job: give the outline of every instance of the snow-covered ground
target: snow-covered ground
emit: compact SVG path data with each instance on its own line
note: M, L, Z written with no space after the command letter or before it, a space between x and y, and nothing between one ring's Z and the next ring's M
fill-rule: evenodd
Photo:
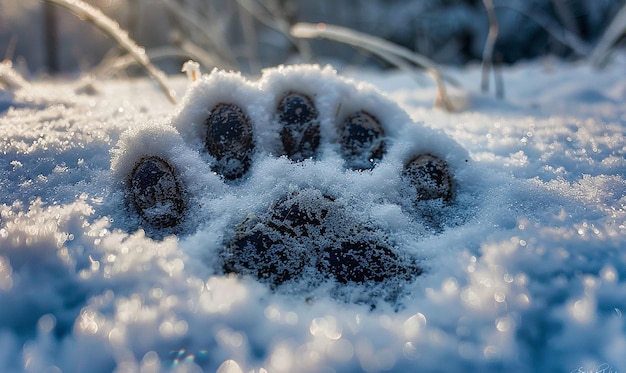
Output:
M606 70L594 70L584 63L569 64L550 59L518 64L503 71L506 101L470 92L459 114L433 109L434 87L421 85L409 73L350 70L339 74L374 84L386 95L384 99L366 85L349 85L332 75L318 80L307 70L283 81L276 70L247 86L232 76L200 82L175 109L149 80L97 82L95 92L76 93L70 81L43 81L18 91L0 91L0 371L5 372L190 372L203 371L238 372L465 371L626 372L626 251L626 141L626 56L620 54ZM411 281L394 283L402 289L396 299L384 299L354 286L315 282L273 290L254 279L223 275L219 264L224 242L247 214L264 212L286 189L317 188L332 192L348 208L347 216L371 221L381 233L392 238L398 251L417 258L425 273ZM237 100L251 110L253 119L267 122L273 93L291 84L307 92L326 94L316 99L323 116L340 100L344 110L361 105L398 124L387 123L391 144L385 159L371 172L346 171L330 145L319 160L294 164L260 150L248 177L242 182L226 183L213 173L194 140L192 123L204 101ZM191 198L190 219L176 236L137 228L142 222L125 206L121 182L137 157L157 148L182 171ZM406 198L399 175L406 154L425 150L447 159L454 174L455 200L451 206L437 206L438 228L432 230ZM479 87L480 70L477 66L451 72L469 92ZM270 145L276 138L270 124L257 140ZM172 82L181 98L190 84L182 77Z

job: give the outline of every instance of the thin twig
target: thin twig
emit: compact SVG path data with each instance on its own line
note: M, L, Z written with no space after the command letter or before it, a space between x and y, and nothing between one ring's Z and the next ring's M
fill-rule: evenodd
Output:
M217 51L221 54L212 58L216 63L215 65L221 68L227 68L231 69L237 66L236 57L232 54L232 50L227 41L219 36L224 34L214 27L207 26L210 22L197 16L193 12L183 10L179 4L175 3L171 0L160 0L172 14L185 23L185 25L196 31L195 35L201 35L213 50ZM181 47L187 50L203 49L200 47L192 47L193 42L188 40L183 40ZM204 65L205 57L199 60ZM213 66L205 65L208 70ZM205 52L205 56L209 54ZM188 37L191 35L184 35Z
M312 55L309 45L305 42L300 42L290 34L290 23L277 14L277 10L272 8L267 4L262 3L260 4L253 0L237 0L238 4L252 15L261 23L268 27L277 31L284 35L287 39L297 50L305 60L310 60Z
M505 99L505 94L504 81L502 71L502 57L501 53L497 53L493 66L495 86L496 96L499 99Z
M576 22L576 19L571 10L565 2L564 0L552 0L552 3L555 10L557 16L567 29L571 32L576 35L580 35L580 31L578 26Z
M44 4L44 25L45 31L44 35L45 39L45 51L46 57L45 61L47 69L49 73L58 73L60 68L59 63L58 48L59 46L58 41L58 17L56 11L57 9L51 4Z
M224 68L225 66L222 60L214 54L207 53L204 49L191 42L187 40L183 39L178 43L178 47L185 53L187 54L186 58L191 58L200 62L209 72L213 67L217 67Z
M616 16L615 16L597 44L590 58L592 64L596 67L604 67L607 62L613 46L622 36L626 35L626 4L624 4Z
M29 87L30 85L13 67L13 63L9 60L5 60L0 62L0 89L14 90L16 89Z
M244 9L240 2L237 2L238 9L237 13L244 41L244 45L243 52L248 62L248 67L251 73L258 73L261 69L261 64L258 59L257 46L257 37L253 17L249 12L243 11Z
M9 42L5 53L4 60L12 60L14 55L18 39L18 38L17 34L13 34Z
M128 35L125 31L121 30L117 23L105 15L99 10L81 0L43 0L43 1L63 7L78 17L91 23L111 38L122 48L127 51L158 85L172 104L177 104L173 96L172 91L168 88L165 74L150 62L143 48L137 45Z
M495 8L507 8L527 17L528 18L533 21L547 32L556 40L572 49L577 54L581 56L587 56L590 52L590 47L576 35L563 28L543 13L527 9L523 7L519 6L515 3L506 3L495 5Z
M446 110L453 111L454 108L446 93L444 79L456 85L459 84L449 78L442 75L435 63L423 56L417 54L407 49L380 38L339 26L323 24L298 23L292 27L291 33L294 37L303 38L312 38L321 37L345 43L366 50L391 62L397 58L390 56L396 56L404 59L424 68L433 78L438 88L438 101Z
M498 23L492 0L483 0L483 3L487 11L489 23L489 29L483 52L482 69L481 90L485 93L489 91L489 76L493 63L493 51L498 34Z
M128 54L120 56L114 56L103 59L99 65L88 73L84 74L83 83L77 87L77 90L83 90L86 85L91 85L94 79L100 79L109 77L125 69L137 64L136 60ZM152 61L171 58L188 59L192 56L186 51L176 47L161 47L145 51Z

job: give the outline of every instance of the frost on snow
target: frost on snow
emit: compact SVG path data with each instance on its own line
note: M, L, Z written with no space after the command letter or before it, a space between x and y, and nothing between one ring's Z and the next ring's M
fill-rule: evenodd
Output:
M0 367L3 372L79 371L269 371L567 371L605 367L624 372L626 288L625 144L624 139L626 88L623 55L602 71L548 60L505 69L508 103L473 94L465 112L452 114L430 108L433 88L418 88L405 73L377 74L353 70L354 81L339 77L332 69L304 66L269 69L257 80L217 71L190 83L181 78L174 83L188 94L173 112L149 82L109 82L98 96L78 96L62 84L39 83L0 95L0 196ZM401 260L389 282L371 288L353 284L356 275L375 277L379 271L348 272L334 267L329 253L320 267L311 264L305 281L293 281L274 288L240 260L231 262L243 276L226 274L223 261L234 248L225 245L244 232L284 235L313 250L321 243L280 231L286 205L315 206L302 208L312 221L326 204L336 207L338 237L346 238L351 227L366 227L359 233L383 248L378 256ZM145 155L166 159L179 178L187 209L182 225L167 231L152 228L128 201L129 175ZM235 103L249 116L256 145L248 172L242 179L226 180L212 170L212 156L205 151L203 128L211 107L224 102ZM293 90L309 97L318 110L320 142L316 158L293 162L281 154L281 136L275 111L282 97ZM336 120L364 108L382 123L386 152L370 171L348 170L338 148ZM403 166L419 153L434 155L448 164L454 194L451 203L438 199L415 202L418 194L402 175ZM474 67L454 74L469 87L479 80L480 71ZM416 264L421 271L418 276L406 276L402 268ZM332 280L319 273L335 273Z

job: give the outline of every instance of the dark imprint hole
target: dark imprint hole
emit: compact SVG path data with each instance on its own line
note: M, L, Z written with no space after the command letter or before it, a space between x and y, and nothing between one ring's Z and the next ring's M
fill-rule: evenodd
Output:
M183 195L183 191L174 169L168 162L157 156L151 156L143 159L138 162L131 173L130 180L130 192L136 208L142 218L155 228L170 228L178 225L184 219L185 206Z
M405 165L403 174L417 190L418 200L423 200L442 199L448 203L453 197L452 179L447 166L446 162L430 154L421 154L414 158Z
M361 170L372 169L377 161L382 159L385 145L383 140L384 132L380 122L372 115L364 111L359 111L346 117L341 128L341 151L348 167L354 170Z
M312 101L308 96L298 93L289 93L280 102L277 108L278 117L281 128L280 134L285 154L293 161L302 161L309 158L315 158L317 149L320 143L320 125L318 119L318 113Z
M220 103L214 107L209 117L205 122L207 127L206 140L206 148L210 155L214 157L216 161L212 166L213 171L221 175L226 179L231 180L237 179L243 176L249 169L251 165L251 158L254 150L253 129L249 118L242 110L239 106L231 103Z

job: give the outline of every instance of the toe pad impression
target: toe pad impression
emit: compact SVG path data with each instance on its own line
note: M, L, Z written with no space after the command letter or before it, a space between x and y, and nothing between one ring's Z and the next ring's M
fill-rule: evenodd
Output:
M136 164L130 176L130 190L131 196L137 210L143 219L156 228L170 228L176 226L183 220L185 209L185 205L183 197L183 190L175 172L172 166L161 158L155 156L151 156L143 159Z

